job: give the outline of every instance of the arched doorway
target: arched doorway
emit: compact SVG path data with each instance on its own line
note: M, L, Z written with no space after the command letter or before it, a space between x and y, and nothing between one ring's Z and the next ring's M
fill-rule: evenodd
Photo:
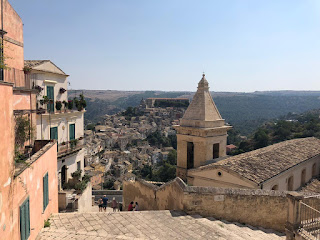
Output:
M274 185L271 190L278 190L278 185Z
M66 183L67 169L66 165L64 165L61 169L61 185L62 189L65 183Z

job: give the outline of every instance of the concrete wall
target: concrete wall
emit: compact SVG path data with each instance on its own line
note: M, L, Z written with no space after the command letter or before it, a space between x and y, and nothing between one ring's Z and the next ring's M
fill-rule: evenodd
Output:
M123 184L123 189L124 210L126 210L128 205L131 201L138 202L141 210L182 210L190 214L198 214L209 217L209 216L225 220L249 224L254 226L268 228L284 232L287 215L287 201L285 192L261 190L237 189L216 188L208 187L193 187L187 186L181 179L178 178L160 187L147 183L142 180L137 180L125 181Z
M8 0L3 0L4 9L3 14L4 12L4 19L3 23L4 25L4 29L7 33L4 38L5 39L4 44L4 48L5 62L8 67L17 69L22 70L24 66L23 38L23 23L21 19L9 3ZM0 27L1 25L1 17L0 19ZM1 11L1 5L0 7L0 13Z
M92 210L92 186L90 182L89 182L86 189L85 189L81 195L81 196L78 200L78 212L91 212Z

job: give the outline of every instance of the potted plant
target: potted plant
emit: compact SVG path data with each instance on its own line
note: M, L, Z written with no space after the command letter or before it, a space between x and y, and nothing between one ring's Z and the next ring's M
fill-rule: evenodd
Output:
M74 139L70 141L70 145L71 149L74 149L76 146L78 142L78 140L76 139Z
M24 66L23 70L25 74L29 74L30 73L32 69L30 67L26 66Z
M38 91L38 95L43 89L41 86L37 85L33 88L36 89Z
M68 102L64 100L62 103L63 103L65 111L67 110L68 106Z
M43 96L43 104L45 104L49 103L49 98L47 96Z
M62 102L60 101L56 101L56 109L59 111L61 111L62 106Z
M80 103L78 99L78 98L75 97L73 100L75 104L75 106L79 112L80 111L82 110L81 107Z
M80 94L80 98L79 103L81 107L81 110L85 109L87 105L86 103L86 99L85 101L83 94Z
M73 109L73 100L68 100L68 109L71 110Z
M62 94L67 91L66 89L61 87L59 90L59 93Z

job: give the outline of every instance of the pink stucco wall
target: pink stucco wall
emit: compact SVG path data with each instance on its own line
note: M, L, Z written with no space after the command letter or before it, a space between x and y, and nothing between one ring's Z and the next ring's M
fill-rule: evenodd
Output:
M13 117L12 94L12 86L4 84L0 82L0 146L0 239L7 239L2 237L4 233L3 229L7 224L7 220L9 219L8 204L8 197L10 194L11 173L13 169L13 162L14 150L13 146L14 140L12 124L13 122Z
M13 114L13 101L12 86L0 82L0 146L0 239L20 239L20 224L19 207L29 196L30 206L30 240L35 238L43 226L44 220L48 218L52 213L58 212L58 192L57 169L57 158L56 143L49 143L42 149L43 153L22 172L18 176L14 177L14 136L13 131L14 127ZM43 176L48 172L49 179L49 204L43 213Z
M5 35L4 50L4 54L6 58L5 63L11 68L15 68L21 70L23 69L24 63L23 40L23 23L20 17L13 8L7 0L3 0L4 10L4 18L3 22L4 26L4 30L8 33ZM0 12L1 10L1 4L0 6ZM0 19L0 25L1 23L1 17Z

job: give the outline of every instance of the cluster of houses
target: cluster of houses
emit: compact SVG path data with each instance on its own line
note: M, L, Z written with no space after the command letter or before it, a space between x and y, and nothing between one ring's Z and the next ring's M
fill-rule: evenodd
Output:
M174 150L173 146L150 145L146 138L151 134L158 131L165 137L176 134L172 126L179 123L179 120L183 115L185 108L177 107L156 107L148 108L143 99L138 109L141 114L131 117L125 116L121 113L113 115L106 115L102 124L96 125L94 130L84 130L85 148L85 154L84 158L85 168L85 173L94 177L90 179L94 190L103 188L103 181L114 180L114 189L119 189L124 178L130 176L131 172L137 168L141 168L145 165L154 165L164 160L166 160L170 151ZM170 99L165 100L170 102Z

